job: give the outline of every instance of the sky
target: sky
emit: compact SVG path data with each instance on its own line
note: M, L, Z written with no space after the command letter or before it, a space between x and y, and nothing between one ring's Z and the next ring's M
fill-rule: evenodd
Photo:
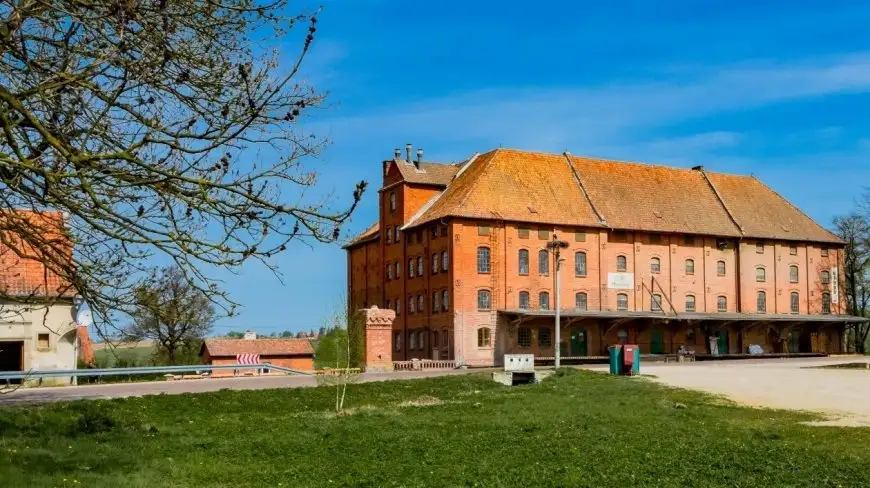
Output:
M348 204L355 181L366 180L371 184L357 211L342 230L344 239L365 229L377 220L377 189L381 183L381 162L407 143L424 148L427 161L461 161L474 153L504 147L638 161L684 167L703 165L707 170L755 175L826 227L834 216L848 212L870 183L870 40L870 3L832 1L634 1L612 2L550 1L539 4L506 0L500 2L363 0L326 0L319 18L317 36L303 69L303 79L328 96L326 105L302 120L305 129L331 141L321 156L305 162L308 169L319 171L318 192L335 193L335 208ZM343 308L346 285L346 255L339 244L309 246L298 242L275 260L282 277L253 262L236 275L224 275L226 289L243 307L239 316L219 320L214 333L248 329L263 333L320 328L334 311ZM282 53L295 53L297 43L277 41Z

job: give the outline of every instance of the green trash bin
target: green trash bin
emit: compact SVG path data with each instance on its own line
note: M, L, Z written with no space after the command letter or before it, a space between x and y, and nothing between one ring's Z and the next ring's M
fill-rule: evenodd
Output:
M624 357L623 356L623 346L620 344L614 344L608 347L609 357L610 375L622 375L622 370Z

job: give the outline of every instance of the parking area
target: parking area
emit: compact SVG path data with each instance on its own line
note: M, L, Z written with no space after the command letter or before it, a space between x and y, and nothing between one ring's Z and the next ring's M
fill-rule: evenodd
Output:
M655 380L671 386L693 389L721 395L741 404L764 407L822 412L829 415L830 421L816 423L821 425L870 426L870 369L816 369L821 366L852 363L869 363L870 357L855 356L828 358L743 360L661 364L642 364L641 374L654 376Z

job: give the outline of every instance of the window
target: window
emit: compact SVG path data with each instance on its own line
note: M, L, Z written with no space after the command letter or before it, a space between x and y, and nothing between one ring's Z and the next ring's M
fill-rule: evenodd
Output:
M548 275L549 271L549 252L546 250L541 250L538 252L539 268L539 275Z
M386 279L389 280L387 281L392 280L393 272L393 268L392 264L388 264L386 268Z
M485 224L480 224L482 225L478 225L478 235L482 236L486 236L490 235L490 226Z
M521 291L520 293L519 291L519 309L524 310L530 309L529 308L529 293L525 291Z
M449 310L449 295L447 290L443 290L442 293L442 310L447 311Z
M627 233L624 231L615 231L610 234L609 239L610 242L619 243L623 243L627 242Z
M727 298L723 296L719 296L721 297L717 297L717 311L720 312L727 312Z
M45 333L38 333L37 336L37 350L46 350L50 348L50 341L49 334Z
M394 229L394 242L399 243L400 241L400 233L399 228L397 225Z
M538 238L542 240L548 240L550 237L550 230L543 229L539 229L538 232Z
M694 246L695 244L695 240L694 236L689 235L685 235L683 239L684 245L687 246Z
M416 349L416 333L415 331L411 331L410 333L409 331L409 350L412 350Z
M831 294L825 291L822 295L822 314L831 314Z
M417 310L422 313L425 311L424 301L424 297L421 293L417 298Z
M478 273L482 274L486 274L490 273L490 249L486 247L478 247L477 252L477 267Z
M525 249L520 249L518 252L518 273L521 275L529 275L529 251Z
M410 278L414 278L415 274L414 260L412 258L408 260L408 277Z
M399 279L400 275L401 267L399 262L395 260L394 265L395 271L394 275L396 279Z
M797 283L799 280L799 271L798 266L792 264L789 268L789 278L791 283Z
M542 310L549 310L549 293L547 292L540 292L539 295L539 308Z
M433 331L432 334L432 344L433 348L438 348L439 346L439 332L437 331Z
M726 265L725 261L718 261L717 264L717 275L720 276L726 276Z
M391 302L388 298L386 301L385 299L385 309L391 309Z
M575 293L575 309L583 311L587 310L588 304L588 298L586 293L582 292Z
M417 313L416 312L416 303L414 297L409 297L408 304L408 310L409 314Z
M395 350L397 351L401 351L402 347L402 336L400 332L395 332L394 336Z
M390 211L391 213L395 211L396 209L396 196L395 192L391 192L389 196L389 201Z
M822 247L820 251L821 251L821 256L823 257L827 257L829 254L829 249L826 247Z
M791 313L795 314L799 313L799 293L797 292L791 292L790 297L790 307Z
M529 238L530 230L529 228L525 227L521 227L517 230L518 234L518 238L525 239Z
M790 255L797 255L798 253L798 249L796 245L794 244L790 244L789 247L789 251Z
M763 291L757 291L757 313L766 313L766 293Z
M652 274L659 274L660 272L661 265L660 263L660 259L656 257L652 257L650 263L650 270Z
M527 327L519 327L518 330L518 344L520 347L527 348L531 347L531 329Z
M586 232L584 231L576 231L575 234L575 242L585 242L586 240Z
M820 275L820 279L822 284L829 284L830 282L830 272L826 270L823 270Z
M766 271L763 267L760 267L756 268L756 281L759 282L765 282L766 280Z
M688 275L694 275L695 269L695 263L693 259L686 259L685 264L685 273Z
M478 290L477 299L478 306L478 310L485 311L490 310L491 304L491 296L490 291L486 290Z
M421 277L424 275L424 268L423 257L418 255L417 260L417 275Z
M449 268L449 262L448 255L447 251L442 251L441 254L442 263L441 265L442 271L447 271Z
M431 238L437 238L439 234L438 233L438 228L437 226L433 226L431 229Z
M436 313L441 310L440 309L440 295L438 291L432 293L432 309L434 313Z
M483 348L490 347L491 341L491 333L490 329L485 327L480 327L477 332L478 340L478 347Z
M762 242L758 242L756 245L756 253L759 254L763 254L764 252L764 245Z
M395 303L396 311L396 315L400 315L401 313L401 308L402 300L400 299L396 299Z
M618 293L617 296L617 310L624 311L628 310L628 295L624 293Z
M579 277L583 277L587 275L587 266L586 253L582 252L575 252L575 276Z
M540 347L550 347L552 344L551 333L551 329L548 327L540 327L538 330L538 343Z
M654 311L661 311L662 309L662 296L659 294L653 294L651 298L651 310Z
M388 243L389 245L392 241L392 239L393 233L392 228L388 227L387 227L385 235L387 245Z
M434 253L433 255L432 253L432 273L437 275L438 271L439 255L438 253Z
M661 235L657 234L650 234L649 237L649 243L653 245L656 245L661 244L662 238L661 240Z
M617 271L620 272L625 272L627 269L627 263L626 256L622 255L618 255L616 259L616 263Z
M442 332L442 342L444 345L444 347L449 347L448 332L449 331L445 330L443 331Z
M696 310L696 301L695 296L691 295L687 295L686 298L686 305L685 303L686 312L695 312Z

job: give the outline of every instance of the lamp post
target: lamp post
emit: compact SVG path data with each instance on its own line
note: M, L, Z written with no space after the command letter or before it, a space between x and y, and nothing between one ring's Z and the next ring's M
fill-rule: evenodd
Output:
M569 247L567 242L558 240L557 235L554 233L551 241L547 243L546 247L554 256L554 296L555 318L555 369L560 367L561 352L560 349L561 344L560 321L560 282L559 277L561 260L560 255L561 249Z

